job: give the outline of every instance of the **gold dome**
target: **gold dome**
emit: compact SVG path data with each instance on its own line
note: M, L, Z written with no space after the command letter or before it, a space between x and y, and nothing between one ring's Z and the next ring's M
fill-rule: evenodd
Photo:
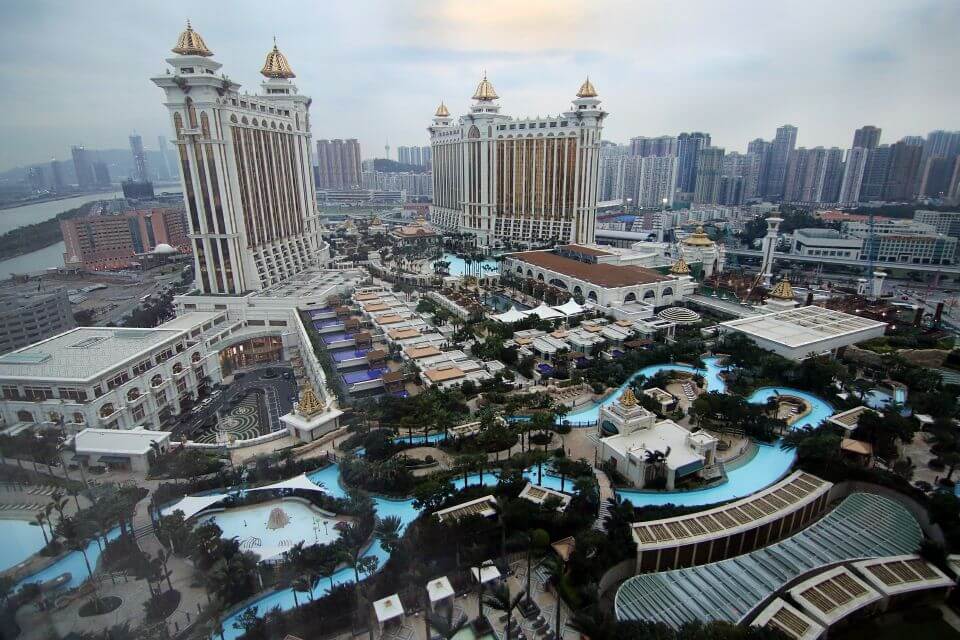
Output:
M713 246L714 243L705 232L703 226L698 226L695 232L682 241L684 244L690 246Z
M670 267L670 273L677 275L685 275L691 273L691 269L685 261L682 256Z
M264 65L261 72L265 77L272 78L288 79L296 77L286 58L278 49L275 42L274 47L268 54Z
M435 117L449 117L450 113L444 102L441 102L435 113Z
M478 85L473 97L474 100L483 101L492 101L498 99L499 97L492 84L487 78L486 72L483 77L483 78Z
M208 57L214 54L210 51L201 36L193 30L188 19L186 28L180 35L176 47L172 48L172 52L182 55L192 55Z
M576 94L578 98L594 98L598 96L598 94L595 88L592 84L588 77L587 77Z
M620 404L625 407L632 407L637 405L637 400L635 395L631 386L628 386L621 396L619 400Z
M782 300L794 300L794 294L790 282L784 278L785 279L780 280L770 292L770 297Z
M324 402L318 398L313 388L309 384L301 392L297 409L297 413L303 417L309 419L323 412L326 407Z

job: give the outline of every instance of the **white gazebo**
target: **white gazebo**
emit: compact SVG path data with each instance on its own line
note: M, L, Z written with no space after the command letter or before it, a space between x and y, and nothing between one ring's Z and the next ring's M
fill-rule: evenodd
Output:
M385 624L393 620L399 619L401 623L405 614L402 604L397 593L384 598L373 603L375 613L379 627L382 633Z
M452 602L455 592L448 578L444 576L439 578L432 580L427 583L427 587L431 608L435 608L440 603L448 599Z
M491 316L496 320L503 323L513 323L525 319L526 317L525 313L519 310L514 306L510 308L510 309L503 313Z
M571 297L567 302L562 305L554 307L555 310L562 313L567 317L581 314L587 311L587 307L580 305Z
M541 319L547 320L565 317L565 314L549 306L542 302L538 307L524 313L528 316L535 316Z
M471 572L475 580L476 580L482 584L486 584L498 581L501 578L501 574L498 568L494 565L492 560L488 560L478 567L471 567Z

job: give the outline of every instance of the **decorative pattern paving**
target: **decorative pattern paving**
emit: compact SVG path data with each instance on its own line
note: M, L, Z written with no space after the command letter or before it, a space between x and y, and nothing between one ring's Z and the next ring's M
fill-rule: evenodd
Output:
M260 394L250 393L244 397L242 401L225 416L221 418L220 423L217 427L206 428L194 435L192 439L197 442L214 444L219 443L225 444L231 440L247 440L266 434L260 427L258 413L258 406Z

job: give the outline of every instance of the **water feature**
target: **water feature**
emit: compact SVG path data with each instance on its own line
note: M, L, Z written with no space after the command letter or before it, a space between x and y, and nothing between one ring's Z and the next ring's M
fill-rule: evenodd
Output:
M389 370L386 368L374 368L357 371L347 372L342 374L343 380L348 384L353 384L375 380L380 378Z
M361 358L365 356L370 349L364 348L359 349L345 348L346 349L330 350L329 352L334 361L338 363L353 359Z
M338 332L336 333L331 333L322 335L323 342L328 345L338 342L352 339L354 334L345 332Z
M70 580L60 588L67 589L79 587L89 576L83 554L79 551L72 551L59 559L46 568L23 579L16 584L16 589L31 583L41 583L53 580L65 573L70 573ZM87 561L94 571L102 551L98 540L91 540L85 548ZM107 540L113 540L119 537L121 530L117 527L107 533Z
M0 546L0 572L8 569L24 561L44 547L44 539L38 525L26 520L14 519L1 519L0 524L0 539L4 540L5 544Z

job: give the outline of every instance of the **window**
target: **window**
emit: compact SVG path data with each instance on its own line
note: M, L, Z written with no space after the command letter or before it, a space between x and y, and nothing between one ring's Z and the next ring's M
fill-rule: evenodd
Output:
M21 400L22 397L17 386L13 385L2 385L2 394L4 399L11 400Z
M178 393L183 393L186 391L187 387L187 383L185 378L178 380L176 387L177 385L177 389Z
M276 320L272 320L268 322L270 326L278 327L281 326L287 326L287 322L282 320L278 321Z
M168 401L167 395L165 391L162 391L157 394L156 398L157 406L162 407L167 405Z
M134 387L129 390L126 395L128 401L132 402L139 398L141 394L138 388Z
M83 414L79 412L75 412L73 415L73 422L76 424L84 424L85 422L85 418Z
M136 406L132 412L132 417L134 421L138 421L142 420L145 416L145 412L144 405L143 404Z
M183 370L183 366L182 364L178 362L173 365L172 370L174 374L178 374L182 372Z
M148 359L138 363L133 367L133 371L134 375L139 375L147 371L152 367L152 363L150 359Z
M123 371L114 377L114 378L107 381L107 387L109 391L123 385L130 380L129 374L125 371Z
M54 398L53 397L53 390L49 387L29 386L25 386L24 389L25 396L28 401L40 401Z
M20 422L26 422L30 423L34 422L33 416L31 412L25 410L21 410L17 412L17 420Z
M114 407L112 403L107 403L101 407L99 413L100 417L107 417L113 414L115 411Z
M69 387L62 387L58 389L59 397L64 400L72 400L78 402L86 402L88 398L87 393L85 390L79 388Z

